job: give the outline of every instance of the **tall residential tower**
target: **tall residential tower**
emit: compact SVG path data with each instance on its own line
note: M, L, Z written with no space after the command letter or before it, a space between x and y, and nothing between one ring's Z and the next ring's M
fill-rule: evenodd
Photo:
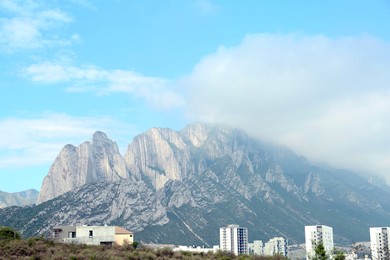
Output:
M249 253L248 248L248 232L247 228L243 227L239 227L238 225L229 225L226 227L221 227L220 230L220 249L223 251L228 251L233 253L236 255L244 254L248 254Z
M373 227L371 228L370 229L370 235L371 249L372 259L375 260L385 260L390 259L389 249L390 245L389 234L390 236L390 227Z
M334 245L333 242L333 231L332 227L327 226L323 225L315 225L313 226L305 226L305 233L306 255L306 259L310 259L315 255L315 251L314 250L316 246L316 245L321 244L323 245L326 252L331 258Z

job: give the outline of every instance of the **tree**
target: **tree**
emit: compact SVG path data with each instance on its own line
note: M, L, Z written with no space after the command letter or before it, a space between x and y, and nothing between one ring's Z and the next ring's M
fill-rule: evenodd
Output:
M19 240L21 237L20 233L9 227L0 227L0 240Z
M132 244L133 248L136 249L137 249L137 248L139 245L140 244L136 241L135 240Z
M346 257L343 251L339 250L334 250L334 260L345 260Z
M315 254L313 258L311 259L314 260L325 260L329 259L329 257L326 253L326 251L322 243L320 243L316 245L314 250L315 252Z

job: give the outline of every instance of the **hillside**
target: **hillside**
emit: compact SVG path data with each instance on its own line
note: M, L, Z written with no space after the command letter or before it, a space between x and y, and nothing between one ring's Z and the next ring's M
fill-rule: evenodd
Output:
M77 152L69 156L62 156L70 149L82 151L79 147L65 146L49 172L50 182L44 181L41 192L47 200L35 206L13 207L0 210L0 225L9 225L18 229L26 236L47 233L51 227L62 224L119 225L135 232L138 239L144 242L205 245L210 246L218 243L218 231L220 226L235 223L249 228L249 240L259 239L266 240L274 236L285 236L291 244L304 242L304 225L323 224L333 226L336 243L347 243L369 239L368 227L373 226L387 225L390 214L390 192L351 172L317 166L286 148L265 143L250 137L241 131L223 126L196 124L177 132L170 129L154 128L134 138L123 158L114 153L116 144L102 134L98 134L99 144L92 147L87 153ZM50 199L50 192L60 185L64 174L67 182L73 184L69 190ZM120 174L114 169L122 169L123 161L127 172ZM68 165L65 172L59 171L57 165ZM81 171L76 165L85 165L85 171ZM92 143L97 144L95 133Z

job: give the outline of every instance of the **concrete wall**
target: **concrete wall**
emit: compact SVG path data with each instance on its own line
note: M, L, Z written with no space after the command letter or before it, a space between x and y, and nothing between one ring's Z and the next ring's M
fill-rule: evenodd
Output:
M74 226L60 226L62 227L54 228L54 230L56 229L60 229L62 230L58 232L56 237L53 238L62 239L69 238L69 232L76 232L76 227Z
M132 234L116 234L115 237L115 243L118 245L123 245L125 241L126 239L128 243L131 244L134 242L134 238Z
M91 230L93 234L92 237L97 237L114 236L115 234L115 227L113 226L77 226L76 230L77 238L89 238L89 233Z
M78 226L76 229L76 236L79 244L80 243L91 245L98 245L102 242L110 242L114 243L115 241L115 227L113 226ZM90 236L90 232L92 232L92 236Z

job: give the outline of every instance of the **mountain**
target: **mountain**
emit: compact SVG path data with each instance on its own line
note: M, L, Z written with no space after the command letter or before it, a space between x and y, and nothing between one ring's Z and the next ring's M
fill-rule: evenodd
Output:
M116 144L100 132L95 134L91 144L87 142L77 147L67 145L59 154L43 183L39 205L20 207L11 207L0 210L0 225L9 225L21 230L24 235L29 236L46 233L55 225L81 224L96 225L119 225L136 232L136 239L144 242L207 245L218 244L219 227L234 223L248 227L250 240L259 239L266 240L274 236L283 236L289 239L291 244L304 241L304 225L323 224L333 226L337 244L369 240L369 226L387 225L390 214L390 190L386 187L380 187L360 176L348 171L319 166L283 147L265 143L250 137L240 130L218 125L192 124L180 131L168 129L154 128L134 138L123 158L117 151Z
M120 154L116 143L107 138L106 134L97 131L93 136L92 142L83 142L80 146L76 147L72 145L66 145L58 155L50 169L48 175L44 178L38 200L38 203L41 203L87 183L103 180L113 181L129 177L122 157Z
M38 191L33 189L29 189L29 190L19 192L11 193L0 191L0 208L2 208L12 206L19 206L28 205L36 203L39 193Z

